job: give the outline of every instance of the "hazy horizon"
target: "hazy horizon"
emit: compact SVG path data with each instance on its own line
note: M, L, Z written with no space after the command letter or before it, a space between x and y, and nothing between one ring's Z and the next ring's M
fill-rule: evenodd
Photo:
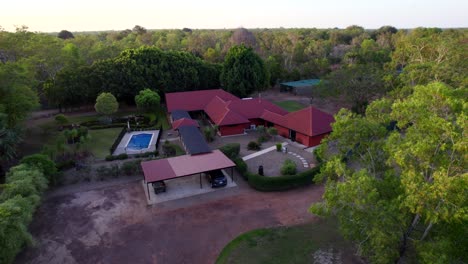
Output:
M449 0L445 1L400 0L388 1L375 1L367 0L345 1L333 0L319 2L292 0L287 3L276 1L253 1L239 0L235 4L209 0L199 1L150 1L135 0L97 1L85 0L72 5L56 0L33 1L27 0L20 2L9 2L4 4L4 14L0 18L0 26L9 31L14 31L16 26L27 25L30 31L49 32L57 32L64 29L75 32L124 30L139 25L149 29L180 29L185 27L195 29L226 29L242 27L251 28L342 28L352 25L358 25L368 29L378 28L385 25L389 25L399 28L431 27L450 28L464 28L468 26L468 20L465 13L468 8L468 1Z

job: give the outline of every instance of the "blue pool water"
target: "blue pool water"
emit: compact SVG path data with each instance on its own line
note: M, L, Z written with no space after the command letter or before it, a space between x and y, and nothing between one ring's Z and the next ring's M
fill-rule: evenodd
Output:
M132 136L127 145L127 148L132 149L139 150L148 148L149 145L152 138L152 134L142 133L143 134L132 135Z

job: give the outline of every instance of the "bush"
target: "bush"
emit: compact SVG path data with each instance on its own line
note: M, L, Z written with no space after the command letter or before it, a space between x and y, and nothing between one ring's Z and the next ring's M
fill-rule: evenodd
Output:
M278 191L287 190L295 188L312 184L315 176L320 172L320 166L319 166L312 169L293 175L270 177L261 176L257 174L248 173L248 180L249 184L255 189L261 191Z
M249 150L260 150L260 146L261 146L258 142L252 141L248 143L247 148Z
M208 126L203 129L203 133L205 138L207 142L213 142L215 138L217 129L216 125L215 127Z
M159 154L159 153L156 149L156 151L153 152L153 151L146 152L138 154L135 154L134 157L139 158L144 158L152 156L158 156Z
M59 126L63 126L68 124L69 122L69 121L65 115L61 114L57 114L54 119L55 119L55 121Z
M105 158L106 161L123 160L127 159L128 157L129 156L125 153L121 153L121 154L115 156L113 155L107 155Z
M281 143L277 143L276 146L276 150L279 152L283 151L282 150L282 144Z
M20 163L29 165L29 166L38 168L48 179L50 181L52 181L54 177L57 173L57 168L55 162L51 160L48 156L41 154L34 154L32 155L26 156L22 159Z
M247 171L248 169L247 165L243 159L238 157L233 160L236 165L236 168L241 175L245 180L249 180L248 179Z
M284 161L283 165L280 170L282 175L295 175L296 173L297 168L296 167L296 163L289 159L288 159Z
M259 136L257 140L259 144L266 142L270 139L269 135L265 134L260 136Z
M168 157L172 157L176 155L176 150L175 146L167 141L163 144L162 148L165 156Z
M41 196L47 187L47 178L36 165L32 166L28 164L24 163L10 169L6 176L5 183L3 186L3 190L0 196L0 254L0 263L12 263L17 255L24 246L32 244L32 237L28 231L28 226L32 219L35 209L39 205Z
M140 164L140 160L136 160L138 161L128 161L123 163L120 168L124 175L128 176L133 175L137 175L139 170Z
M278 135L278 131L275 127L271 127L267 129L267 133L272 136L274 136Z
M228 157L232 160L238 157L238 156L240 152L240 144L238 143L229 143L219 148L221 152L222 152Z

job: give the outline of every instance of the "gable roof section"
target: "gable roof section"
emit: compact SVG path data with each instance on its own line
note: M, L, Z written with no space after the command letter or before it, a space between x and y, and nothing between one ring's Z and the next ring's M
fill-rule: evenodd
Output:
M272 123L277 124L282 126L287 127L287 122L285 116L280 115L276 113L270 112L272 111L265 110L262 115L261 118Z
M229 125L249 123L249 120L233 111L228 108L228 103L224 101L219 97L216 96L207 104L204 110L214 123L218 125Z
M213 90L203 90L182 92L168 93L165 94L168 112L171 112L175 110L179 110L192 111L203 110L208 103L216 96L226 101L240 100L239 98L221 89L215 89Z
M175 130L180 128L181 127L190 126L199 127L199 126L198 122L192 119L186 118L176 119L172 124L172 128Z
M191 155L193 155L211 152L211 149L206 142L198 128L194 126L186 126L182 127L179 127L179 133L186 148L188 153Z
M254 98L250 99L245 99L233 101L228 102L227 108L239 114L248 119L260 118L265 110L281 115L286 115L288 112L276 105L272 103L267 100L259 98Z
M314 136L330 132L332 131L331 125L334 121L333 116L311 106L310 107L287 114L284 118L286 119L286 127L306 135L310 136Z

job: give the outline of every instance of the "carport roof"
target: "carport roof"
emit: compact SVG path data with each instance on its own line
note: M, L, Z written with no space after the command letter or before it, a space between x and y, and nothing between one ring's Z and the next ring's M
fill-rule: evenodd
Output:
M146 183L149 183L187 176L204 172L228 168L235 167L235 164L219 150L214 150L213 152L199 155L186 155L170 158L157 160L147 161L141 163Z

